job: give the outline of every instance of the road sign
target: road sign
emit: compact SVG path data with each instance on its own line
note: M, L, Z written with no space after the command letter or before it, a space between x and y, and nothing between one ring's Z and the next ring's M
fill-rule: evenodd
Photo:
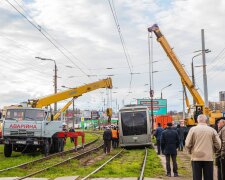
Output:
M81 121L84 121L84 117L81 117Z
M153 114L156 115L166 115L167 113L167 100L165 99L153 99ZM150 111L151 109L151 99L137 99L137 104L139 105L148 106Z

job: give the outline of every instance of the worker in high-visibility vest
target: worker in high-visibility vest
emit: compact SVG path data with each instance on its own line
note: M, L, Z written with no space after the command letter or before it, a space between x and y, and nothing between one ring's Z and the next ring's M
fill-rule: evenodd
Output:
M112 144L113 148L117 148L118 146L118 142L119 136L118 131L116 127L114 127L112 131Z

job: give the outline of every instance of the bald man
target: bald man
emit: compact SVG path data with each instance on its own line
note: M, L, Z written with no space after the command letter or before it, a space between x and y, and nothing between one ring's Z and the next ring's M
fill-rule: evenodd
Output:
M187 150L191 155L191 159L193 176L193 180L201 180L203 174L204 180L213 180L213 163L214 149L218 151L221 147L221 141L215 129L212 128L207 125L207 118L204 114L200 114L197 119L198 123L197 126L191 128L188 134L185 142L185 146Z
M221 140L221 150L219 152L220 166L218 166L218 180L225 180L225 119L221 119L218 123L218 129L219 133L218 133Z

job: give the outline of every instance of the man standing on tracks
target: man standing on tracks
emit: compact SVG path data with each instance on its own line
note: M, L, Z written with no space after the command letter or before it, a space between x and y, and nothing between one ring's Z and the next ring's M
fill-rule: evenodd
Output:
M178 170L176 158L177 154L177 149L179 146L179 139L177 131L172 128L172 123L167 123L167 129L162 132L161 140L161 144L162 152L166 157L166 166L167 172L166 176L171 177L171 171L170 162L170 158L171 158L173 163L173 167L174 177L178 177Z
M107 127L103 134L104 146L104 152L105 154L110 153L111 147L112 133L109 127Z
M213 180L213 157L214 149L216 150L220 150L221 144L221 142L216 130L208 126L207 125L207 117L202 114L197 117L198 125L196 126L191 128L188 134L185 142L185 146L187 150L191 155L192 168L193 174L193 180L201 180L202 178L202 173L204 177L204 180Z
M221 149L218 154L218 162L219 160L218 169L218 180L225 180L225 121L224 119L221 119L218 123L218 129L219 133L218 133L221 140Z
M154 135L156 137L157 143L157 154L160 155L161 153L161 147L160 149L161 145L160 141L162 133L164 130L161 126L161 123L158 123L158 127L157 127L155 132Z

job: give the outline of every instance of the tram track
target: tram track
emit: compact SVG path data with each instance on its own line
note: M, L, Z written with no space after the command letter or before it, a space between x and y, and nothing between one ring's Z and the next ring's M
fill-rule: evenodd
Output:
M22 168L26 169L26 168L31 166L32 165L43 162L45 162L52 159L60 157L64 157L64 159L68 158L67 155L70 157L70 155L74 153L78 153L80 151L84 149L82 148L89 147L94 144L98 142L100 137L99 136L97 133L98 136L99 137L94 140L84 145L84 147L80 146L77 147L77 149L70 149L65 151L52 154L48 156L44 157L31 161L27 162L14 166L3 169L0 170L0 174L1 173L18 168Z
M83 180L87 180L88 179L93 175L100 171L101 171L101 169L107 165L120 155L121 155L124 150L123 148L121 151L120 151L112 157L97 168L84 177L79 179ZM145 148L144 154L140 169L140 173L138 177L137 176L137 180L143 180L144 178L144 174L147 160L148 152L148 148Z
M109 163L122 153L124 149L123 149L120 151L115 155L108 160L96 169L80 180L86 180L87 179L92 175L96 173Z
M62 165L71 161L71 160L78 159L79 159L92 153L97 151L102 148L103 148L103 143L97 147L93 148L89 150L79 154L79 153L76 155L64 160L60 162L47 167L40 170L34 172L22 177L14 179L16 180L20 180L28 178L41 173L52 168L57 166Z
M141 168L140 177L139 175L138 180L143 180L144 178L144 173L147 159L148 154L148 150L145 146L145 155L143 159Z

